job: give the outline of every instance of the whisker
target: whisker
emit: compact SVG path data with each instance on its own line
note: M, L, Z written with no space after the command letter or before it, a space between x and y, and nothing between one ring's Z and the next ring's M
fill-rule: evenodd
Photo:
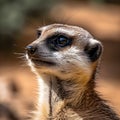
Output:
M25 53L20 53L14 52L15 55L25 55Z
M14 55L17 55L16 58L23 59L25 59L26 58L25 53L20 53L14 52Z
M20 66L24 67L28 66L27 60L26 59L22 59L22 60L23 61L19 62Z
M25 58L25 56L18 56L20 57L16 57L19 58Z

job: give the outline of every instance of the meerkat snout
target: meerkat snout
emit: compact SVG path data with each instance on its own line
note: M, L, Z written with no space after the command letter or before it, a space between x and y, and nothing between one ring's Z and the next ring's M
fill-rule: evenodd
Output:
M28 45L26 48L26 50L29 55L33 55L37 49L37 47L32 45Z

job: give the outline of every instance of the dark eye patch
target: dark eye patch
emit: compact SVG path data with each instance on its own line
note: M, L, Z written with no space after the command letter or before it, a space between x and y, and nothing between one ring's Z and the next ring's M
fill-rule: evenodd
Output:
M70 46L72 43L72 39L64 35L58 34L57 35L53 35L53 36L47 39L47 44L50 49L54 50L58 50L65 47Z

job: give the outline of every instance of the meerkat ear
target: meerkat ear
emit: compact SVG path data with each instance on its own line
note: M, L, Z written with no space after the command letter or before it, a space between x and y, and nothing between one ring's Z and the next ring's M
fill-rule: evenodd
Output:
M87 55L91 61L91 62L95 62L100 56L102 52L103 46L102 48L102 44L98 41L94 39L90 39L89 43L88 44L85 48L85 50L84 50Z

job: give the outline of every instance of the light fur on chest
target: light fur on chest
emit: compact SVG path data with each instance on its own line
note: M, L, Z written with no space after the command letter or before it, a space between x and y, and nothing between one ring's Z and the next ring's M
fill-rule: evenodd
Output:
M40 117L38 117L44 120L49 120L47 119L53 120L59 111L63 108L65 104L63 100L61 100L57 94L53 89L54 85L53 81L55 81L55 78L51 76L47 77L45 76L44 80L41 78L39 78L40 87L39 92L40 93L39 98L39 110L38 110L40 114ZM56 87L57 89L57 86Z

